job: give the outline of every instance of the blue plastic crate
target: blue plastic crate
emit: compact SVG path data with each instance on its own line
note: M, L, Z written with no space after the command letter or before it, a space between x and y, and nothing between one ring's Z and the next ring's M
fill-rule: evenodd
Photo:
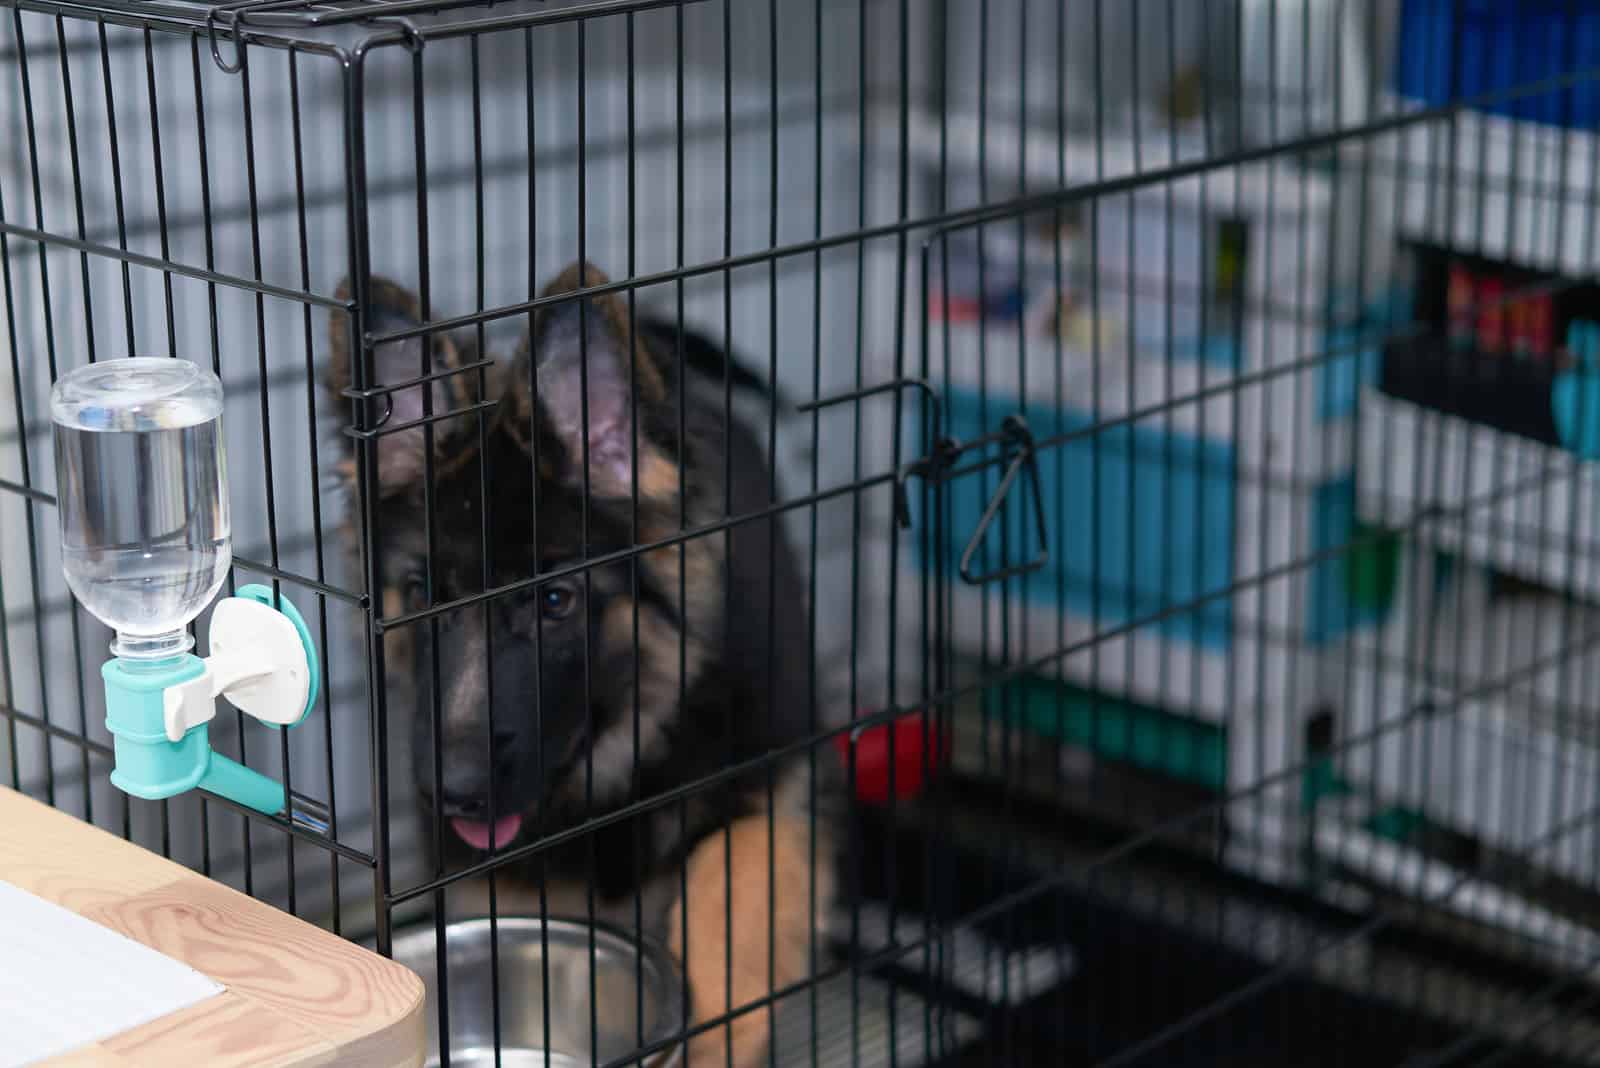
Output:
M1404 0L1396 72L1396 89L1404 96L1437 106L1490 94L1501 94L1478 108L1509 117L1589 130L1600 126L1600 82L1589 76L1568 85L1506 99L1506 91L1529 88L1553 79L1589 74L1600 64L1600 0Z

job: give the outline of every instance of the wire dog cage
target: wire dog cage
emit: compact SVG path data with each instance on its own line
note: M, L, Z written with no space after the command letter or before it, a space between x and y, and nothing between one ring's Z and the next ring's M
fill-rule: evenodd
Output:
M0 705L7 784L426 972L436 1064L580 1063L516 1044L571 1012L587 1064L1583 1065L1600 1062L1600 734L1596 720L1600 296L1594 280L1600 159L1600 6L1590 0L813 0L737 4L729 0L8 0L0 29ZM202 793L147 803L115 791L96 669L109 634L71 601L55 544L48 390L71 367L133 354L190 358L223 378L236 579L270 584L302 605L327 678L312 727L274 734L242 718L212 733L220 749L289 786L289 814L266 818ZM513 987L529 916L577 921L580 968L558 982L544 925L541 983ZM644 965L604 972L606 941L648 943L683 979L647 1021ZM455 934L488 916L486 961L458 959Z

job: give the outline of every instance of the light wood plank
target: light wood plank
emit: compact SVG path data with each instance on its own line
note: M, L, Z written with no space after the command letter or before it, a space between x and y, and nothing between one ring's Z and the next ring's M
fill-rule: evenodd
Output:
M42 1062L39 1068L137 1068L135 1063L97 1043L84 1046L68 1053Z
M410 970L71 817L0 787L0 877L190 965L228 987L226 994L56 1059L54 1068L127 1068L132 1065L347 1065L380 1068L421 1064L424 1043L423 984Z
M0 789L0 877L30 893L76 912L163 887L184 876L187 871L141 848L9 790Z
M334 1064L335 1049L299 1021L273 1011L231 991L99 1043L108 1052L129 1064L143 1066L186 1064L222 1068L280 1068L285 1065L306 1068L314 1064Z
M290 917L225 886L195 875L119 902L87 909L83 915L191 966L252 1001L301 1022L318 1035L339 1044L363 1038L381 1024L405 1016L421 996L421 981L411 972L353 944Z

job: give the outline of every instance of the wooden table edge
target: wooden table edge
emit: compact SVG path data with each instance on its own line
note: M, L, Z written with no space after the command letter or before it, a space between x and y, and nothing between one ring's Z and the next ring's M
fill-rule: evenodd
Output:
M295 1067L331 1064L361 1068L413 1068L423 1062L425 1041L425 988L419 976L406 967L50 806L0 785L0 878L190 965L223 985L227 990L183 1010L44 1062L57 1068L167 1063L165 1050L179 1051L188 1036L179 1016L203 1022L220 1007L248 1006L238 1011L262 1013L310 1036L300 1057L294 1048L265 1051L261 1062ZM212 949L231 946L233 939L269 940L315 959L323 986L332 984L345 993L367 991L368 997L354 1013L330 1014L299 1004L282 988L282 969L200 967L175 948L171 931L199 924ZM229 1064L252 1065L248 1050L236 1050ZM126 1050L143 1046L135 1056Z

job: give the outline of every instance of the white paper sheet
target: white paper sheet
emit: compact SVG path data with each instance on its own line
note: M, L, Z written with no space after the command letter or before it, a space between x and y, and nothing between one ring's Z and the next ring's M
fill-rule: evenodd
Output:
M0 880L0 1037L0 1068L28 1065L149 1022L218 994L223 987L192 968L68 910Z

